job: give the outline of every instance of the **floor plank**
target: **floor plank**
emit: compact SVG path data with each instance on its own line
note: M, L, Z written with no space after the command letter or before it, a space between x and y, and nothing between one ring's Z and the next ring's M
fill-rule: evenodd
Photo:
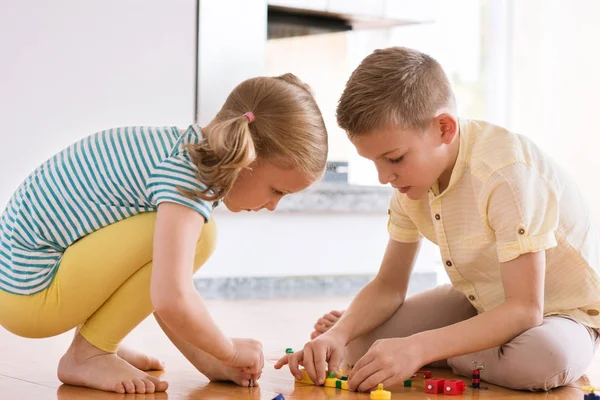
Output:
M263 343L267 359L263 376L258 387L249 389L226 383L211 383L194 369L167 339L153 319L145 320L126 340L129 345L158 357L167 363L167 371L155 374L169 381L170 385L168 392L149 395L122 395L63 385L56 379L56 364L72 338L72 332L51 338L34 340L19 338L0 328L0 399L114 400L205 399L271 399L281 392L288 399L349 399L368 399L369 395L295 383L287 370L277 371L273 368L274 361L289 347L297 349L302 347L316 319L329 309L343 309L351 299L339 298L335 299L314 299L263 301L208 301L207 305L219 326L230 336L256 338ZM591 381L598 384L600 380L600 351L586 376L571 386L545 393L518 392L485 384L490 390L480 391L469 389L459 398L466 399L582 399L583 395L578 387ZM393 388L393 399L441 399L445 396L424 394L423 379L414 379L412 388ZM447 370L434 370L434 377L456 378Z

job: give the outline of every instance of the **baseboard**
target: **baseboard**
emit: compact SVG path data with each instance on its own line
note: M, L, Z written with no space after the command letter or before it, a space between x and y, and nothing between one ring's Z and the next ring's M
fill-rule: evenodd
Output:
M346 276L267 277L245 277L205 278L197 277L194 281L196 289L206 299L234 300L253 299L299 298L318 297L342 297L353 296L372 279L374 275L350 275ZM437 275L434 271L425 273L414 273L409 284L409 295L437 286Z

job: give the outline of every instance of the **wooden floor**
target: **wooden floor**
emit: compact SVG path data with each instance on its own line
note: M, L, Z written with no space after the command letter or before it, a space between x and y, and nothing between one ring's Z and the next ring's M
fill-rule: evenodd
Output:
M158 357L167 363L167 368L162 377L170 382L170 389L165 393L146 395L122 395L62 385L56 377L56 364L72 337L71 333L48 339L32 340L18 338L0 328L0 399L15 400L59 399L64 400L90 400L195 399L271 399L281 392L288 399L369 399L368 394L359 394L333 389L296 384L287 370L277 371L273 368L274 360L284 353L286 347L301 348L316 318L332 308L342 308L349 303L349 299L311 299L305 300L249 301L236 302L212 301L207 303L218 323L228 335L238 337L252 337L262 341L268 359L259 387L250 389L222 383L210 383L185 360L169 342L152 319L145 320L126 340L129 345ZM580 400L584 395L577 387L593 382L600 385L600 351L587 375L572 386L545 393L518 392L492 386L486 391L467 390L462 396L451 397L461 399L543 399ZM401 388L393 393L392 399L443 399L445 396L424 394L423 381L416 379L412 388ZM451 373L446 370L434 370L434 377L452 377Z

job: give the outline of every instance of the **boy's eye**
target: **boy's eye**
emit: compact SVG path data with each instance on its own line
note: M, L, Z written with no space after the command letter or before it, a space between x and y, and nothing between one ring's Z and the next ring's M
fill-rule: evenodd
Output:
M280 191L273 188L271 190L274 195L279 196L283 196L283 192Z
M403 159L404 156L401 156L401 157L393 159L389 159L389 162L393 164L400 163Z

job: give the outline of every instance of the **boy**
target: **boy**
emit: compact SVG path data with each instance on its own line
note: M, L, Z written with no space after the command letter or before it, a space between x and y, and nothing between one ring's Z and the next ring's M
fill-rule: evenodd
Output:
M391 237L380 269L375 279L363 288L343 315L333 312L321 319L304 350L280 359L275 368L288 364L292 373L298 376L298 364L302 363L312 380L323 384L326 368L335 371L344 358L354 367L349 376L349 390L368 391L383 383L385 387L402 383L425 364L449 365L456 374L471 376L473 362L485 366L484 379L490 383L516 389L547 390L575 381L585 372L599 343L600 283L597 239L588 208L576 187L558 166L526 138L485 122L458 119L451 84L438 62L427 55L411 49L395 47L376 51L367 57L352 74L339 101L336 118L361 156L374 161L381 183L396 187L390 204L388 230ZM452 284L435 288L405 300L409 279L422 236L437 244Z

